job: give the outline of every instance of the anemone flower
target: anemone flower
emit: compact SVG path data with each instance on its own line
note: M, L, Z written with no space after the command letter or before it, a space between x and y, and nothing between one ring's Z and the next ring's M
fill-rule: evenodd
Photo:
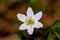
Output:
M19 13L17 14L17 18L24 23L20 25L19 30L27 30L28 34L31 35L33 34L34 28L42 28L43 26L44 25L40 22L38 21L40 20L42 16L42 12L41 11L37 13L34 15L34 13L31 7L28 7L27 12L27 16L23 14Z

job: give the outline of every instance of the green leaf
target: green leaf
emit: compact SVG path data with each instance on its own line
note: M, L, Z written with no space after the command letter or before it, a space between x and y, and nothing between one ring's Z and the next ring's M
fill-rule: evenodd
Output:
M51 30L48 35L48 36L47 40L50 40L52 32L51 34Z
M58 29L55 29L55 33L56 32L60 34L60 29L56 28Z
M59 38L57 39L60 39L60 34L55 31L54 30L55 35Z
M51 29L60 28L60 20L57 21L53 24Z

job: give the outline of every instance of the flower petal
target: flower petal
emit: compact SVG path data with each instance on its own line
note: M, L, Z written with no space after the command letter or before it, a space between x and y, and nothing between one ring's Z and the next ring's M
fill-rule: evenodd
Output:
M26 23L24 23L18 28L21 30L26 30L28 26L27 27Z
M31 35L33 34L34 28L33 27L29 27L27 30L28 34Z
M42 12L41 11L37 13L36 13L34 17L34 18L36 21L40 20L42 16Z
M28 7L27 12L27 16L30 17L34 15L34 13L31 7Z
M39 28L43 27L43 24L40 22L35 22L34 25L35 28Z
M18 12L17 17L20 21L25 22L26 16L23 14L19 14Z

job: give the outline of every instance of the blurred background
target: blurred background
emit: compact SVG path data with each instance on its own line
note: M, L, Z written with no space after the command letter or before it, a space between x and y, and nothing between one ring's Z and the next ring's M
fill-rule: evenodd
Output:
M18 13L26 14L26 11L28 7L32 7L32 8L35 14L36 13L40 11L44 12L43 13L43 16L41 20L40 20L44 25L44 27L42 29L48 28L47 27L52 25L55 21L60 20L60 0L0 0L0 40L20 40L20 39L17 35L16 33L19 32L19 27L21 23L17 18L16 15ZM40 37L34 37L34 40L44 40L42 36ZM22 34L27 37L29 37L29 36L26 31L22 31ZM35 32L37 31L41 31L36 29L35 28ZM52 37L51 40L54 40Z

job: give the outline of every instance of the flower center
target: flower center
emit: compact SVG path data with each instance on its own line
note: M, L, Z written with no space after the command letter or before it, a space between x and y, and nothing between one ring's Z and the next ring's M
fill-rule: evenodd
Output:
M32 26L34 23L34 19L31 17L27 18L26 17L26 21L27 25L28 25Z

